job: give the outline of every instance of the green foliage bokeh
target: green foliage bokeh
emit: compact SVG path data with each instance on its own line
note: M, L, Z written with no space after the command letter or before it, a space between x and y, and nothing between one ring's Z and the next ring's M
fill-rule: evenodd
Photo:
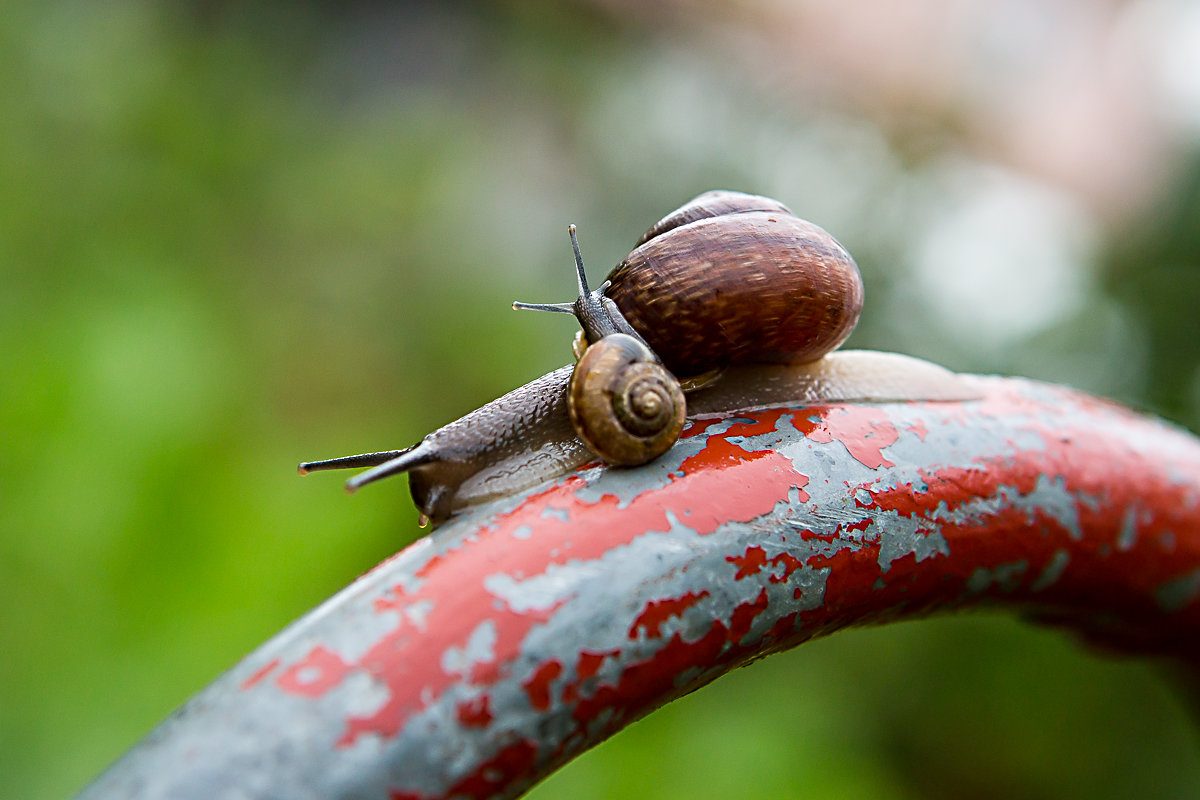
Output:
M572 291L565 224L579 222L585 254L598 277L651 221L700 190L722 185L771 193L774 172L759 159L632 113L666 91L654 84L703 60L683 51L662 67L653 34L626 28L587 6L517 3L393 9L377 4L270 6L4 2L0 20L0 595L0 797L53 798L75 791L180 703L271 634L419 534L402 480L347 499L332 476L295 477L298 460L397 446L567 360L572 321L511 314L511 299L562 300ZM860 797L1184 797L1200 791L1196 732L1151 665L1096 659L1060 636L1002 620L965 618L847 634L756 665L650 717L534 790L537 797L813 796ZM1106 371L1059 374L1099 347L1083 316L1044 332L1041 351L1063 358L990 361L953 348L921 353L963 369L1009 369L1077 383L1194 425L1196 261L1194 179L1184 178L1149 263L1141 239L1112 247L1098 267L1101 288L1147 344L1142 383L1105 383ZM780 142L809 122L715 74L714 96L680 108L740 141ZM870 298L856 346L892 348L922 337L872 309L893 307L903 295L888 267L888 236L850 222L840 235L862 259ZM816 195L781 198L818 222L847 215Z

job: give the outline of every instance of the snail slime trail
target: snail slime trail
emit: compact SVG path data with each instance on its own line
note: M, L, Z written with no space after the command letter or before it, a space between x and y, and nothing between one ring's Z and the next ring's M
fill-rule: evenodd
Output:
M858 268L848 252L824 230L797 217L776 199L730 191L711 191L700 195L653 225L596 290L589 288L574 224L568 227L575 259L578 296L571 303L514 303L513 308L572 313L582 327L574 345L578 363L555 370L433 432L409 448L301 463L300 473L341 468L368 468L345 483L349 491L391 475L407 472L422 524L441 521L461 507L514 493L570 471L598 457L615 466L634 467L659 457L675 444L688 416L721 414L779 405L847 401L959 400L975 396L959 377L933 364L896 354L863 352L832 353L852 332L862 310L863 288Z

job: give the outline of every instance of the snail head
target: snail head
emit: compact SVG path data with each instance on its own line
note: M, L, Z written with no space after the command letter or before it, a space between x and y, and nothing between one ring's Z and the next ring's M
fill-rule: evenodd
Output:
M514 302L512 307L517 310L538 310L573 314L580 323L587 344L593 344L614 333L628 334L644 344L644 338L629 324L614 302L604 295L610 284L606 280L598 289L590 290L587 281L585 269L579 246L575 224L570 224L568 229L572 244L577 274L578 298L570 303L550 303L546 304Z

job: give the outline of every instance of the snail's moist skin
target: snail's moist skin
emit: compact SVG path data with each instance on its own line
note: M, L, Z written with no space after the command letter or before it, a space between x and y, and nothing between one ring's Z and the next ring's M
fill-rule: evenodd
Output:
M438 455L435 460L410 470L410 490L421 517L439 523L461 508L505 496L567 473L600 456L611 462L624 461L612 450L623 442L613 431L596 431L586 443L579 437L579 425L568 411L568 386L580 391L583 398L610 394L571 380L572 367L563 367L517 389L426 436L417 447ZM702 388L690 393L686 412L692 416L709 416L778 405L855 400L886 401L911 400L966 400L979 394L959 376L937 365L908 356L874 351L843 351L805 364L732 366ZM604 347L588 349L595 356L607 352ZM588 405L576 397L576 407Z
M409 483L414 502L423 518L439 522L463 505L510 494L516 487L523 488L540 482L550 475L564 474L590 458L587 446L576 436L567 412L566 388L574 367L565 366L544 375L427 435L418 445L438 454L436 461L411 470Z
M258 650L186 705L82 794L83 798L380 798L513 797L561 763L659 706L755 658L852 625L980 605L1004 606L1063 625L1109 648L1200 663L1200 442L1189 434L1072 390L1022 380L966 378L979 399L958 402L840 403L765 409L692 423L674 448L654 463L630 471L592 465L512 497L468 509L372 571Z

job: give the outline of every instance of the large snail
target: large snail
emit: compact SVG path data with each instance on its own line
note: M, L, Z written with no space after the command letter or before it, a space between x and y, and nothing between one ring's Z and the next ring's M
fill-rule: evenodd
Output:
M372 467L346 482L348 491L395 473L409 472L411 492L424 522L444 520L457 508L534 485L599 457L614 465L635 467L671 449L686 418L778 405L857 400L951 400L972 395L955 375L933 364L891 353L833 352L851 332L861 311L863 292L857 265L841 245L822 229L793 215L786 206L766 197L716 190L701 195L652 226L597 290L589 290L574 227L570 227L580 295L570 304L517 304L513 307L571 312L583 328L575 343L577 363L554 371L429 434L410 448L300 464L300 472L339 468Z

